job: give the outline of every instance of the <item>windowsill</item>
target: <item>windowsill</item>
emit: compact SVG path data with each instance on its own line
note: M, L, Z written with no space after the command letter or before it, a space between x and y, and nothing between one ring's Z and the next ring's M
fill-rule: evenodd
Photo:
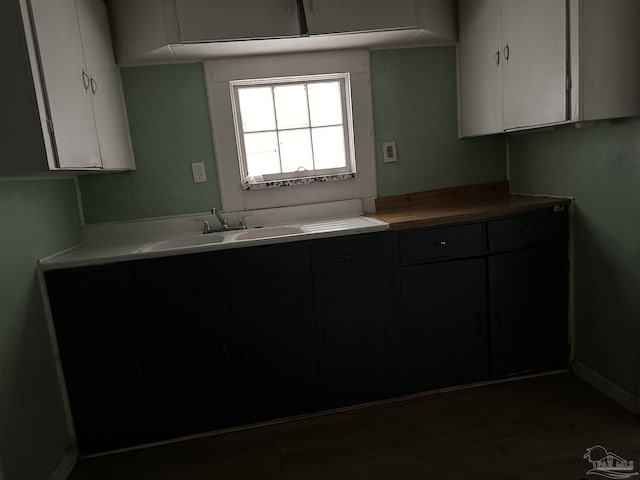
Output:
M346 173L309 177L293 178L295 179L278 180L250 183L242 183L242 191L258 190L299 185L304 185L318 183L323 183L346 180L355 179L357 175L354 171L350 173Z

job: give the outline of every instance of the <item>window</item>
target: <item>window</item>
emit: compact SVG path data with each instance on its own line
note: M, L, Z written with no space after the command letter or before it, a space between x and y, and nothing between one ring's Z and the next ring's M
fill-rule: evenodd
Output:
M355 177L355 163L350 84L350 75L346 73L230 81L230 85L241 178L244 190L287 184L321 182Z
M207 100L210 113L219 192L223 210L233 212L336 201L358 198L371 203L376 196L376 153L375 149L369 51L365 50L328 51L216 58L204 61L204 76L207 87ZM266 101L267 108L257 108L255 110L271 112L271 128L256 127L243 130L243 118L240 111L238 89L245 87L275 87L279 85L309 84L338 81L341 89L340 107L343 112L343 126L349 134L349 141L345 135L345 173L332 173L322 170L327 164L313 156L315 172L299 170L283 175L280 168L281 148L278 140L272 147L274 162L277 145L278 172L263 174L263 182L258 183L259 177L251 179L257 183L249 183L247 160L243 155L245 134L262 133L262 129L272 133L283 127L277 124L274 96ZM316 126L309 117L304 127L297 130L307 130L310 138ZM285 188L267 188L280 185L292 185ZM297 167L310 168L297 161ZM349 180L330 181L345 177Z

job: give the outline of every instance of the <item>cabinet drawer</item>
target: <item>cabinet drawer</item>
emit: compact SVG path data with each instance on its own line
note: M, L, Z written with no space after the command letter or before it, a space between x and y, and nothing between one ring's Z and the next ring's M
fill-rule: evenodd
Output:
M400 262L403 264L442 258L455 257L480 253L484 252L483 230L482 223L467 225L446 227L400 233L399 238Z
M385 247L385 242L383 236L378 235L371 237L350 237L319 243L311 247L312 268L314 273L327 272L363 268L380 267L384 261L384 256L389 252Z
M514 248L518 248L560 241L568 238L569 234L568 216L565 210L558 212L544 212L513 218L488 222L489 249L494 251Z

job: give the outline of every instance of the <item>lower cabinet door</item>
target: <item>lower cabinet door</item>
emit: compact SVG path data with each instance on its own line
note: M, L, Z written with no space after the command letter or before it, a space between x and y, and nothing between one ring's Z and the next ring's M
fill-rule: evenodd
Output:
M139 314L136 280L132 268L107 268L102 270L63 272L51 272L47 274L47 285L61 359L76 433L81 454L95 453L153 441L157 438L156 426L160 420L148 371L152 366L143 341L144 334Z
M406 267L401 269L398 288L399 301L392 331L395 387L398 393L405 394L484 380L488 378L489 366L486 291L486 262L483 258Z
M389 396L388 356L386 332L386 323L388 316L388 307L386 281L383 277L383 270L364 270L360 271L347 271L314 275L314 294L320 367L320 377L323 407L332 408L377 400Z
M154 353L154 368L150 371L155 389L155 404L162 409L158 421L158 438L169 438L205 432L241 424L237 372L234 356L234 336L231 312L229 283L212 280L209 286L184 290L175 290L149 299L148 304L153 305L144 316L148 341Z
M494 376L499 377L522 373L566 368L568 360L568 256L566 244L555 245L492 256L489 261L492 361Z
M232 298L238 342L238 366L243 414L246 423L285 417L319 410L319 397L314 325L309 310L309 276L292 274L280 276L275 269L262 278L246 279L234 282Z

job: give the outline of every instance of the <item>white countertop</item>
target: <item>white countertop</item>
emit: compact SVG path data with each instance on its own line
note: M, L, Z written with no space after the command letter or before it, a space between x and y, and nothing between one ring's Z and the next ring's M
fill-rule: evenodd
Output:
M358 215L357 207L346 202L332 202L339 207L323 211L307 212L310 217L325 217L299 221L305 214L298 209L287 219L296 221L284 222L287 216L280 213L276 215L273 210L252 213L253 223L247 219L248 229L230 232L215 233L204 235L200 233L203 217L216 226L215 217L208 215L195 215L136 222L128 222L91 226L87 227L84 234L85 242L77 247L41 260L40 265L43 270L49 270L99 265L120 262L246 247L342 236L388 230L390 225L382 221L369 217ZM302 232L287 235L263 238L236 239L241 233L254 231L259 234L259 228L264 225L264 230L278 226L290 226L299 227ZM192 238L196 244L189 246ZM325 216L333 214L337 216L331 218ZM213 243L204 243L210 239Z

